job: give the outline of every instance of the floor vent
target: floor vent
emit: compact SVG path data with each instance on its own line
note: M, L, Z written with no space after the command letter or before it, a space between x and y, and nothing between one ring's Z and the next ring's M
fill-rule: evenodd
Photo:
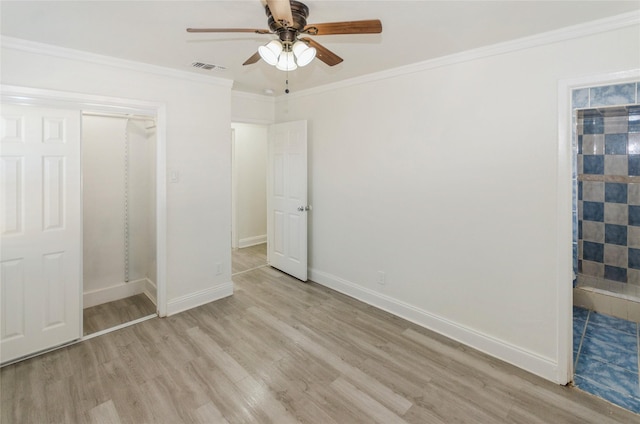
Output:
M199 62L193 62L192 65L193 67L206 70L216 70L221 71L226 70L226 67L218 65Z

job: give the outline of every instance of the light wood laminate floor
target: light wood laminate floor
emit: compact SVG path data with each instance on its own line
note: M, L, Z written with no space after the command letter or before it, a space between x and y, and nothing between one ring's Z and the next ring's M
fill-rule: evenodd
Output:
M386 313L314 283L302 283L267 266L234 276L235 295L164 319L154 319L1 369L1 423L296 423L528 423L595 423L599 424L640 422L640 417L576 389L558 386Z
M232 274L243 272L267 265L267 246L266 242L261 244L239 249L232 249Z
M131 297L94 306L83 310L83 334L87 335L95 333L99 331L115 327L135 320L156 313L156 307L150 299L144 294L139 294Z

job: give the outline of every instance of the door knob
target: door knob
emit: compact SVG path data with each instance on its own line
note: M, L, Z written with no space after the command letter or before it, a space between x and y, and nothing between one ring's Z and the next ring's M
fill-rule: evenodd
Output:
M301 212L305 211L309 211L310 210L310 206L300 206L296 209Z

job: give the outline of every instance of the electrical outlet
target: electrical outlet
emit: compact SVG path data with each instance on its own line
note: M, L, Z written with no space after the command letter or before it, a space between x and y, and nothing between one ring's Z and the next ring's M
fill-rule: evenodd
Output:
M386 281L386 276L385 272L381 271L378 271L378 284L383 285L385 285Z
M223 268L222 263L216 263L216 275L221 275L223 272Z

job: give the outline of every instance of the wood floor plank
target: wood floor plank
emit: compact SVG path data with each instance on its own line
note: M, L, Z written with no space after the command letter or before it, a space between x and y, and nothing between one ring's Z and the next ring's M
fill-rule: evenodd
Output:
M216 406L212 402L208 402L196 409L195 416L195 422L201 424L219 423L220 424L230 424L222 415Z
M313 282L303 283L267 266L234 275L235 295L164 319L153 319L0 369L0 421L4 423L228 423L307 423L311 424L428 423L552 424L560 423L601 424L640 423L639 416L572 387L561 387L454 341Z
M89 422L93 424L121 424L122 422L114 405L112 400L110 400L95 407L88 411Z
M344 378L340 377L332 382L330 387L335 390L338 395L343 397L348 401L352 403L365 415L371 418L372 421L382 424L391 423L406 423L404 420L371 397L348 382Z
M139 294L130 297L86 308L83 311L83 334L88 335L126 323L156 313L156 307L150 299L144 294Z
M348 363L338 356L332 351L312 340L299 331L283 322L278 320L261 309L251 307L250 311L258 316L265 322L267 322L282 333L287 335L295 342L301 345L309 352L326 361L328 365L334 368L346 376L352 381L356 382L359 387L364 388L371 394L374 394L378 400L400 414L402 414L411 407L411 403L374 379Z
M266 266L267 252L267 243L263 243L258 245L232 250L232 273L234 274L252 269L261 266Z

